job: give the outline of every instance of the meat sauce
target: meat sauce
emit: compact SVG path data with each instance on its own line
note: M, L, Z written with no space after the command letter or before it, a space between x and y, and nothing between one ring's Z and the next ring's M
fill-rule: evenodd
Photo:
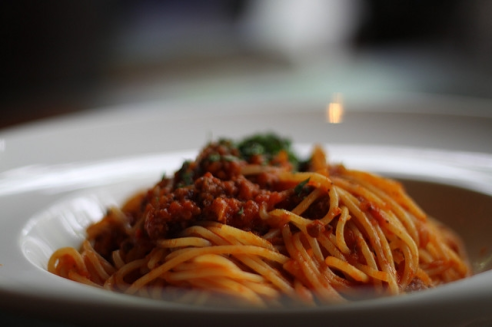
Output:
M282 149L274 154L257 153L243 154L238 147L227 140L208 144L200 153L194 161L186 161L179 170L169 177L165 176L153 187L137 198L130 200L131 204L122 208L127 217L129 224L137 230L133 235L126 234L123 228L109 228L116 223L109 214L98 224L108 224L107 229L94 237L94 249L104 251L103 256L110 259L110 252L123 246L134 247L137 243L145 253L147 246L150 250L154 242L160 239L177 237L182 230L199 222L211 221L225 224L261 235L267 232L271 226L260 217L260 210L270 211L277 208L291 210L298 204L312 191L312 187L306 185L301 188L279 181L277 174L266 172L244 176L241 170L248 165L267 165L290 170L297 168L300 172L309 170L309 163L300 164L296 167L288 151ZM313 219L322 218L329 210L327 195L314 202L303 216ZM314 223L309 229L311 234L316 235L324 231L322 227ZM134 244L122 244L123 239ZM132 236L133 241L128 240L127 236Z
M261 219L259 213L261 207L268 211L278 208L291 209L303 199L290 189L285 189L278 180L275 174L265 172L248 178L241 174L241 169L249 164L267 164L292 169L291 164L282 152L267 162L263 156L255 155L245 160L236 148L225 142L220 142L207 146L198 156L195 162L186 162L181 169L175 173L172 179L164 179L147 193L145 209L143 213L145 217L145 231L152 240L174 236L185 228L192 225L198 221L215 221L248 231L260 234L265 233L269 228L268 224Z

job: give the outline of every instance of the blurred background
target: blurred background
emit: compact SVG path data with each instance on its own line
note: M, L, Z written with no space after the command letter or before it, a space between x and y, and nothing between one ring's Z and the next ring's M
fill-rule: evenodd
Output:
M165 1L150 0L22 1L2 1L0 8L2 39L1 52L0 129L43 118L134 103L153 101L238 101L252 97L270 99L326 98L335 92L354 94L368 94L410 92L492 99L492 1L486 0L262 0L199 0Z

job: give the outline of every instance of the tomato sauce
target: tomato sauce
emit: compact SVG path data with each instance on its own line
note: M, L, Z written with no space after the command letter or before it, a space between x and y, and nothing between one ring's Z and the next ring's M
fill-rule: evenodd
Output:
M267 232L270 226L260 218L260 208L264 207L267 212L276 208L292 209L310 192L307 188L305 194L296 194L289 188L279 182L276 174L265 172L248 177L241 174L241 169L249 164L261 164L292 169L287 156L282 152L268 161L260 155L251 156L248 160L241 157L237 149L227 143L221 142L211 144L204 148L195 161L186 163L174 175L172 179L165 178L147 193L143 214L145 218L145 231L152 240L176 236L180 231L200 221L214 221L259 234ZM328 209L322 200L317 209L312 209L311 215L316 216L320 215L319 211L326 213Z

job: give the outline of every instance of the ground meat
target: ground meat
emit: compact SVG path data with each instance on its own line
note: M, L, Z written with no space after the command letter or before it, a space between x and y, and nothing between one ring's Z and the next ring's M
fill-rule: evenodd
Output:
M260 189L258 185L251 182L241 175L225 181L215 177L208 171L205 175L196 179L192 185L172 191L162 190L158 197L155 197L155 192L149 192L150 199L144 213L145 217L145 230L152 240L172 236L198 221L215 221L253 232L260 233L265 232L269 226L259 217L259 210L262 205L271 210L275 205L283 200L285 196L278 192Z
M223 140L217 143L212 143L203 149L196 159L196 166L195 173L197 176L201 176L207 172L220 179L225 180L229 180L241 174L241 167L247 163L239 158L239 151L233 146L231 142Z
M268 211L278 208L292 210L307 194L295 194L291 191L284 191L278 187L278 178L275 174L266 173L255 175L248 178L241 174L241 169L259 157L253 156L246 161L240 155L237 149L228 141L214 142L204 148L195 161L185 162L181 168L174 174L173 179L164 179L148 192L145 200L146 206L143 214L145 218L144 227L146 234L152 240L174 237L182 230L200 221L215 221L245 230L260 234L266 232L269 228L266 222L261 219L259 213L262 206ZM314 206L309 215L320 217L328 211L326 206L320 204ZM286 154L274 158L276 165L281 166L283 162L288 162ZM310 189L306 188L308 195Z

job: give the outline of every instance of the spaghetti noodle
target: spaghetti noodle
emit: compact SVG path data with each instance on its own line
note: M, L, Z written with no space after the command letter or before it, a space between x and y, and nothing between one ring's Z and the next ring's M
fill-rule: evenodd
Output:
M361 297L395 295L430 288L469 276L470 271L460 239L450 230L428 216L412 201L398 182L368 173L348 169L341 165L329 165L321 147L315 147L309 160L302 162L291 152L289 142L272 135L252 137L237 144L227 140L210 143L202 150L194 161L188 161L172 176L163 178L152 188L131 198L120 208L110 208L104 218L87 229L87 237L79 251L72 248L63 248L54 252L48 263L48 271L58 275L82 283L114 291L154 298L163 298L193 303L203 303L218 298L235 299L239 302L260 306L282 305L287 301L309 305L347 302Z

